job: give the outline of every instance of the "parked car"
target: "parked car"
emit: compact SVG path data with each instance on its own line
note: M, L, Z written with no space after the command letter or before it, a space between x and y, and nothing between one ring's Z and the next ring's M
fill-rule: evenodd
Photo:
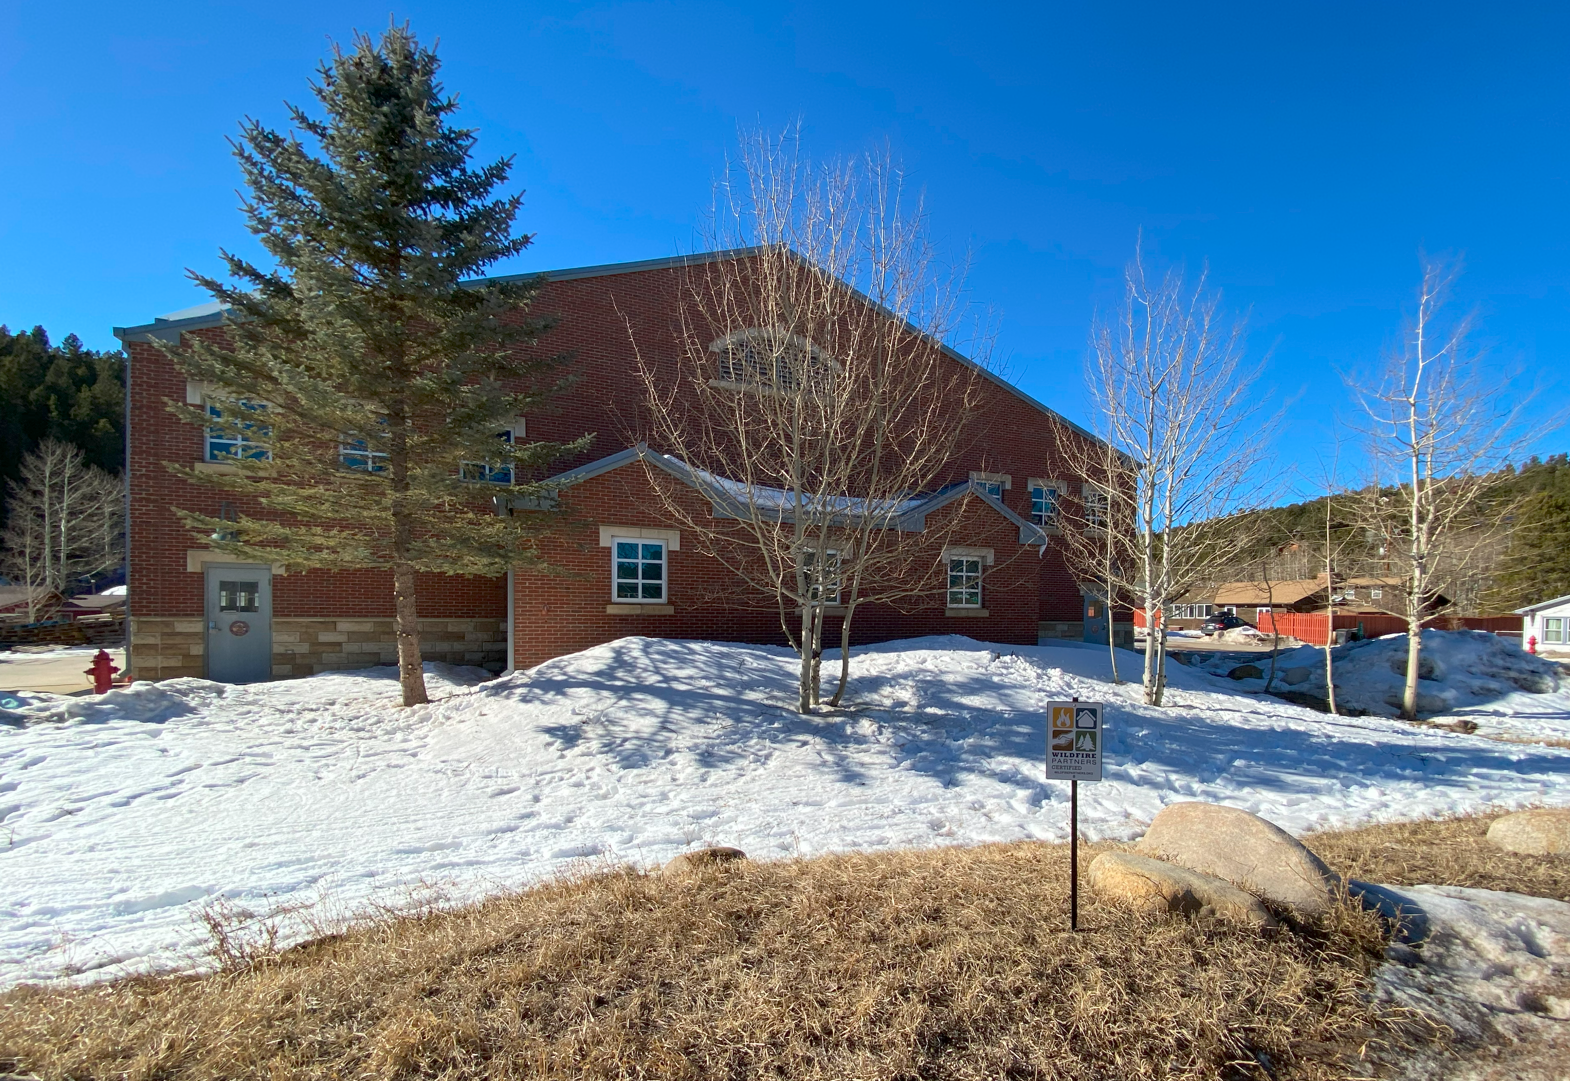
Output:
M1202 625L1202 631L1208 635L1241 627L1253 626L1233 613L1222 612L1211 616Z

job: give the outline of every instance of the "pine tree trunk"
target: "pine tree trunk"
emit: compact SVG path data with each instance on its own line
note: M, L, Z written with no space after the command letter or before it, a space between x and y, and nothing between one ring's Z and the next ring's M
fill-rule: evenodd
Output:
M403 706L426 704L429 700L423 677L420 637L418 623L415 568L409 563L397 563L393 567L396 620L396 635L399 665L399 677Z
M402 703L405 707L426 704L429 700L424 680L418 619L416 570L411 559L413 544L413 521L403 504L409 486L409 467L403 405L399 402L388 416L392 437L389 443L389 465L391 486L394 493L392 505L395 624Z

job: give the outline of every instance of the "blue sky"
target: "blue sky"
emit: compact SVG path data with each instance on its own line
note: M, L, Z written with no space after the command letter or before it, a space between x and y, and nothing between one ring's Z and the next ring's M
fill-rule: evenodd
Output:
M1250 344L1265 386L1295 420L1280 450L1307 475L1351 405L1342 374L1366 371L1394 341L1417 281L1420 250L1464 257L1457 304L1476 313L1489 364L1538 382L1544 408L1561 402L1570 388L1570 157L1566 154L1570 7L1555 5L1368 4L1322 5L726 3L413 3L390 9L427 41L439 38L446 86L460 94L485 156L516 155L515 181L528 192L520 225L538 238L513 271L665 256L691 247L715 177L741 128L803 121L808 152L825 157L888 144L925 195L937 241L953 257L970 256L973 301L996 313L999 357L1023 388L1079 419L1081 370L1090 318L1116 301L1119 276L1140 231L1156 259L1209 269L1229 305L1249 312ZM225 142L245 114L282 126L284 100L307 101L306 81L331 40L387 25L387 4L279 1L264 5L10 3L0 8L0 143L0 321L112 347L111 329L200 302L183 268L217 271L219 246L255 253L236 208L238 175ZM1542 453L1567 449L1562 430L1539 443Z

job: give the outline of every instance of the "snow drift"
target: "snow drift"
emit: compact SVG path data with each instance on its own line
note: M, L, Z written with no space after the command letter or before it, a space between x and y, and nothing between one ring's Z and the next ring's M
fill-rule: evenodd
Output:
M853 849L1067 837L1067 785L1043 781L1043 702L1075 695L1107 702L1107 780L1081 788L1081 823L1089 837L1134 838L1165 803L1198 798L1248 809L1294 832L1481 808L1570 801L1570 749L1507 743L1374 718L1328 717L1175 665L1166 707L1142 706L1137 684L1113 685L1104 646L996 647L948 636L853 650L849 710L808 717L793 713L795 656L773 647L626 638L487 683L476 670L431 668L432 705L400 710L393 668L241 687L190 680L138 685L94 699L60 699L19 709L26 727L0 727L0 983L191 963L205 940L196 917L218 901L260 912L281 908L333 919L435 888L455 902L531 882L587 860L654 865L697 843L732 843L761 858ZM1123 652L1124 675L1137 674L1137 656ZM303 916L288 933L308 934Z

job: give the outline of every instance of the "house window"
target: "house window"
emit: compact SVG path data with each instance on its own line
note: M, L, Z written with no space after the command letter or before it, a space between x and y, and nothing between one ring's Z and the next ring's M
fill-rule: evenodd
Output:
M1348 586L1344 587L1343 596L1346 600L1356 600L1356 587Z
M653 602L662 604L666 598L666 542L659 540L624 538L612 538L613 569L613 600L625 603Z
M222 462L237 459L270 460L270 450L266 442L271 434L271 427L257 420L242 420L238 432L223 426L209 426L206 431L205 460L212 462ZM266 404L241 400L236 403L241 415L264 413ZM221 420L224 414L220 404L208 399L205 404L207 414L215 420Z
M1059 491L1057 487L1041 484L1030 487L1031 519L1033 523L1045 526L1055 526L1058 520L1059 506Z
M1565 625L1566 621L1563 617L1544 617L1543 622L1543 643L1563 644L1567 642Z
M840 570L840 554L838 550L828 548L820 567L817 550L808 548L801 551L801 566L807 580L807 591L808 603L815 605L821 604L834 605L840 602L841 583Z
M370 441L349 432L339 444L339 462L350 470L374 473L384 472L387 468L387 452L372 450ZM385 428L386 422L385 418L381 418L380 423Z
M510 461L462 462L460 466L460 478L465 481L505 484L509 485L513 483L513 467ZM508 429L497 433L497 439L510 446L514 443L514 429Z
M1382 588L1371 588L1369 592L1370 598L1376 600L1382 599L1383 592Z
M1088 485L1083 490L1084 517L1086 528L1101 529L1106 527L1108 520L1109 498L1107 493Z
M981 575L982 559L974 556L951 556L948 561L948 575L947 606L953 608L981 608Z
M1191 604L1177 604L1172 607L1172 618L1189 619L1202 619L1209 618L1214 608L1211 604L1189 603Z
M1003 499L1003 492L1012 488L1012 480L1011 475L973 471L969 475L969 479L976 489L1000 501Z

